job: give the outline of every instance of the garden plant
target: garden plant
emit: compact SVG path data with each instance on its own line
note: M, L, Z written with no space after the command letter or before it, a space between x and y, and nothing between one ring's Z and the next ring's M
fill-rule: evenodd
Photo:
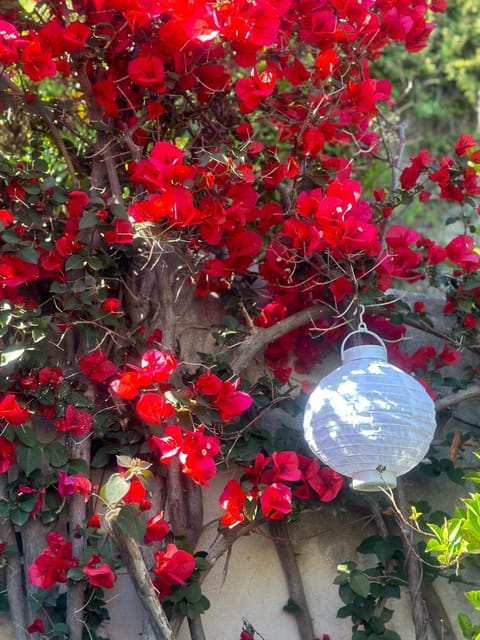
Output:
M316 639L288 536L287 521L301 510L338 499L349 489L347 480L312 456L297 429L267 423L271 408L300 416L322 359L336 352L364 306L366 324L387 342L390 360L421 381L443 411L480 394L479 341L480 252L477 247L480 146L470 132L458 132L449 154L405 153L409 133L397 114L389 80L374 73L391 44L413 56L425 47L437 16L447 9L444 0L4 0L0 11L0 556L5 584L2 593L18 640L33 638L101 639L108 612L105 596L122 570L129 573L145 610L143 639L173 639L186 618L192 640L205 638L201 615L210 605L201 588L211 568L241 536L263 527L276 538L285 565L301 640ZM378 554L385 572L373 592L369 574L346 563L337 580L358 640L395 640L382 598L400 595L390 569L412 531L403 526L404 541L384 536L364 544L364 550ZM199 548L204 500L217 471L237 469L219 494L218 533L209 548ZM441 212L449 234L445 242L403 222L406 208ZM419 640L428 624L419 613L418 559L413 554L405 565ZM408 326L425 333L425 345L408 354L401 343ZM430 315L428 300L432 292L442 300L441 318ZM246 621L241 640L259 637ZM454 379L441 371L452 364L462 373ZM439 349L426 343L431 336L441 340ZM416 291L414 304L400 292ZM361 618L371 606L376 614Z

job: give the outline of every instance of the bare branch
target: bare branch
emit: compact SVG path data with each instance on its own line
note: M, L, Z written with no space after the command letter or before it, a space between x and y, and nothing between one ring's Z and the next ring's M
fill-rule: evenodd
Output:
M480 396L480 384L473 384L466 388L438 399L435 402L435 408L437 412L451 407L473 398Z
M283 569L288 589L289 597L294 604L298 606L298 611L295 616L296 621L300 637L304 640L315 640L315 635L312 622L312 617L310 613L306 597L302 577L298 566L294 548L288 532L287 524L285 520L273 520L269 523L279 560Z
M31 636L26 630L28 625L27 620L28 611L25 596L23 589L23 575L21 559L18 551L16 537L14 528L10 519L5 519L2 523L2 536L7 544L17 549L17 553L8 555L6 569L7 594L9 607L9 614L13 627L15 640L28 640ZM4 473L0 475L0 497L7 500L7 474Z
M133 581L141 602L147 615L149 623L155 633L155 637L159 640L174 640L175 636L162 606L159 601L157 593L153 585L147 568L145 564L138 544L129 536L125 534L114 518L110 524L112 534L116 545L121 555L123 562L127 569L129 574Z
M310 308L301 310L270 327L263 329L259 329L253 334L247 337L241 344L237 346L234 355L230 364L234 374L239 375L246 369L254 357L260 352L269 344L279 338L293 330L298 328L327 314L328 309L326 306L318 305Z
M398 517L398 523L402 535L405 558L404 567L407 578L412 610L412 619L414 624L416 640L427 640L429 633L429 618L428 611L422 592L423 573L421 561L419 557L413 530L407 525L408 511L406 498L402 479L399 477L396 491L397 495L397 503L400 511L403 517Z

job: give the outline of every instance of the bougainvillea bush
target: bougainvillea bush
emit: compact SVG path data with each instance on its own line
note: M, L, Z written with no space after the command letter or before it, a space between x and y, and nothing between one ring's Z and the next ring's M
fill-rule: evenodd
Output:
M460 348L478 352L477 334L480 255L475 246L480 151L473 136L461 133L449 157L432 157L427 150L405 159L405 130L396 116L388 79L372 77L369 67L394 41L413 54L424 48L443 0L276 0L63 0L3 2L0 20L0 243L0 389L1 556L6 569L8 600L17 640L32 637L98 638L100 624L109 617L103 594L114 586L118 572L128 570L145 607L144 637L172 638L186 615L193 640L203 637L200 614L209 606L200 585L213 564L239 537L257 527L279 524L302 507L332 501L345 489L345 480L310 455L297 431L258 425L272 406L299 413L310 384L295 388L354 326L363 304L368 325L388 341L391 360L417 376L433 395L446 392L441 368L461 360ZM402 225L402 210L413 202L422 209L441 199L450 202L456 231L443 243ZM202 500L219 468L237 469L219 495L218 535L210 550L196 546L203 525ZM420 298L412 307L389 290L407 287L438 289L455 329L444 335ZM409 324L444 338L442 348L423 347L407 356L398 344ZM472 366L452 390L475 385L479 371ZM311 625L301 638L313 640Z

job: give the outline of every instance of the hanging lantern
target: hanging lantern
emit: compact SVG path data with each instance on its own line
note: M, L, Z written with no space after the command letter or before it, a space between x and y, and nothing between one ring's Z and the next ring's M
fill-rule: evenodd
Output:
M326 464L341 474L352 478L352 488L363 491L376 491L383 487L395 488L397 476L406 473L418 464L427 452L436 428L434 403L421 384L408 374L388 363L385 345L379 336L368 330L362 319L358 329L347 335L341 346L342 365L321 380L309 398L304 417L305 438L314 454ZM355 334L370 335L378 341L378 345L366 344L345 349L346 342Z

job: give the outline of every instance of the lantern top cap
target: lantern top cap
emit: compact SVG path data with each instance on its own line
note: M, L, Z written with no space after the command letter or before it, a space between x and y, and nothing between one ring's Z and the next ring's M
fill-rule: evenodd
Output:
M375 333L367 329L366 326L360 326L358 329L348 334L344 339L342 343L340 353L342 362L350 361L354 359L365 358L373 358L385 361L387 361L387 353L385 344L381 338ZM366 345L355 346L345 350L345 346L348 340L353 336L358 334L371 336L376 339L379 344L377 345L366 344Z
M365 359L387 362L387 355L385 347L380 345L365 344L367 345L360 345L348 348L342 354L342 362L345 363L350 362L354 360Z

